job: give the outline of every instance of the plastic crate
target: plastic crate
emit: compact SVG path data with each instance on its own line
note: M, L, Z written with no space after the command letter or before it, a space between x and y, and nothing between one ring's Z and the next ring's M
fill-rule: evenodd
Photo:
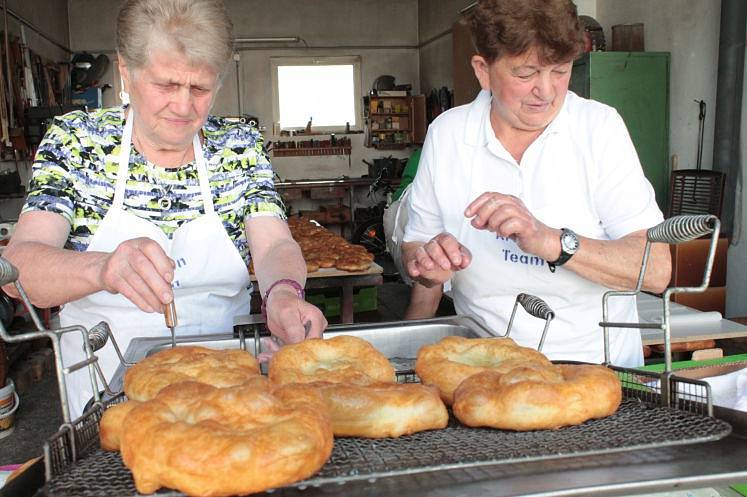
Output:
M341 316L341 298L339 290L319 290L315 291L307 292L306 300L319 308L327 318ZM354 289L353 302L353 312L360 312L375 311L378 307L378 287L362 287Z

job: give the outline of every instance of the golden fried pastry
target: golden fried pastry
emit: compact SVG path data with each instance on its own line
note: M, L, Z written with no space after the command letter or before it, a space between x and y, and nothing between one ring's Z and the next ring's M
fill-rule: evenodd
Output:
M340 335L330 339L310 339L299 343L287 345L274 354L269 366L268 377L275 386L291 383L310 383L319 381L365 385L378 382L394 383L395 379L395 370L386 357L377 350L368 342L354 336Z
M335 383L318 382L306 384L292 383L278 388L272 392L281 399L302 397L305 391L314 390L322 394L332 425L334 436L348 436L372 438L397 437L427 430L445 428L448 422L448 413L435 388L417 384L377 383L366 385L358 385L347 383Z
M335 267L340 270L352 272L356 272L365 271L371 266L371 262L366 259L355 256L353 257L348 256L338 259L335 263Z
M265 389L248 386L218 388L198 382L186 381L166 387L152 400L136 406L126 417L121 442L123 463L131 470L138 492L150 494L162 487L169 487L190 495L215 496L243 495L283 486L308 477L317 472L330 456L333 445L333 436L327 414L315 404L277 398Z
M543 366L531 363L503 373L496 371L485 371L469 377L461 383L454 394L453 412L463 424L475 427L482 426L519 431L551 429L580 424L590 419L605 417L615 413L621 401L621 383L613 371L601 365L561 365Z
M118 451L120 447L121 432L124 425L124 420L134 407L138 406L141 402L133 400L129 400L109 407L103 414L99 426L99 433L101 448L108 451Z
M319 257L316 261L318 264L320 268L331 268L335 267L336 259L332 257Z
M130 400L146 401L151 399L163 388L179 381L194 380L218 387L225 387L239 385L244 383L260 374L258 363L250 352L235 349L229 350L217 350L196 346L182 346L166 349L144 359L133 366L125 373L124 386L125 393Z
M416 373L424 384L434 385L439 389L441 397L447 405L452 405L454 391L468 377L487 370L496 370L500 372L506 372L516 367L530 363L548 366L552 364L544 355L534 349L518 346L511 338L482 338L472 339L456 336L449 336L432 345L423 346L418 352L415 369Z
M366 271L375 257L362 246L351 244L342 237L303 218L291 218L288 222L289 228L294 239L301 249L307 265L307 271L312 272L322 268L329 268L334 267L340 270L353 272ZM342 258L342 263L338 264ZM333 258L335 262L331 262Z

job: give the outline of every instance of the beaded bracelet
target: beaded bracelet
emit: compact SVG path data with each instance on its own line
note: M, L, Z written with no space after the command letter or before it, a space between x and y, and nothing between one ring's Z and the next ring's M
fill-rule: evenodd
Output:
M304 289L297 281L290 279L279 279L270 285L266 292L261 305L261 312L262 316L266 317L266 307L269 296L272 290L277 286L282 284L290 286L296 291L298 297L302 300L305 298L305 293Z

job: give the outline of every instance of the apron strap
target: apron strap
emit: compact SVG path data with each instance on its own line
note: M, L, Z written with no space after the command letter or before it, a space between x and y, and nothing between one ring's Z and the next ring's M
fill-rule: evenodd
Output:
M212 214L214 210L213 200L207 172L207 167L200 140L198 131L193 140L193 146L195 159L198 175L203 202L205 214Z
M123 132L118 160L118 169L117 178L115 186L115 193L112 207L121 209L123 206L129 167L129 162L132 140L134 117L134 109L130 105ZM211 214L215 211L207 171L206 163L200 141L198 131L193 140L193 149L205 214Z

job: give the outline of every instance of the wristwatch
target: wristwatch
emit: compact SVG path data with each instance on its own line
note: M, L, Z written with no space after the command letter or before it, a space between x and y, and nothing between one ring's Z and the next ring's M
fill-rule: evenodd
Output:
M567 228L562 228L560 236L561 253L558 259L554 261L548 261L548 265L551 272L555 272L555 268L564 264L575 254L579 247L579 242L578 237L575 232Z

